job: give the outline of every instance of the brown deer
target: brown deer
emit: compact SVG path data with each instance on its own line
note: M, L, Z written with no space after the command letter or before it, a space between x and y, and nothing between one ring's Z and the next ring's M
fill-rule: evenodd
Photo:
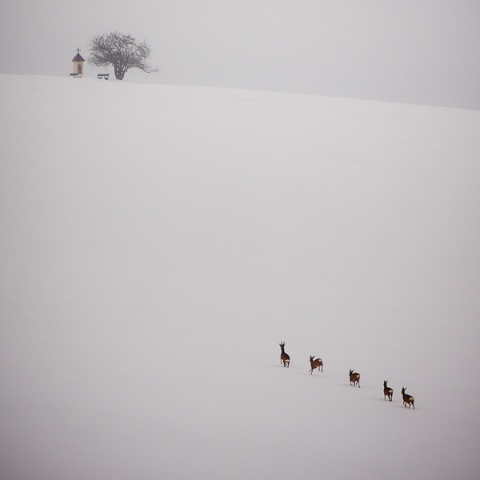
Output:
M393 389L387 386L387 381L384 381L384 390L383 388L384 395L384 399L387 399L388 396L389 401L392 401L393 395Z
M289 367L290 361L290 356L286 353L284 348L285 346L285 342L279 344L281 349L281 365L282 363L284 367Z
M349 374L350 380L350 384L354 386L357 385L360 389L360 382L359 384L360 378L360 374L355 372L354 371L350 369Z
M403 399L403 403L405 407L408 405L409 409L412 405L415 410L414 400L415 401L414 397L408 394L406 394L406 387L403 387L401 391Z
M315 359L314 356L310 356L310 360L311 368L310 373L312 374L315 369L317 368L323 372L323 362L321 358L319 358Z

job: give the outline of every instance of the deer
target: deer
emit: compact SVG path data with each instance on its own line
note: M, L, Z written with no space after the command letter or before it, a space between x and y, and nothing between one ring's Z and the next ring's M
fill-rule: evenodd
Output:
M317 368L323 372L323 362L321 358L319 358L315 359L314 356L310 356L310 360L311 368L310 373L312 374L315 369Z
M290 361L290 356L286 353L284 348L285 346L285 342L279 344L281 349L281 357L280 355L281 361L281 365L282 363L284 367L289 367Z
M355 372L351 369L350 368L349 374L350 380L350 384L354 386L357 385L360 389L360 383L359 385L360 378L360 374Z
M388 396L388 398L391 403L393 396L393 389L387 386L387 381L384 381L384 387L383 391L384 393L384 399L387 399Z
M408 405L409 409L412 405L415 410L414 400L415 401L414 397L408 394L406 394L406 387L403 387L401 391L403 399L403 403L405 407Z

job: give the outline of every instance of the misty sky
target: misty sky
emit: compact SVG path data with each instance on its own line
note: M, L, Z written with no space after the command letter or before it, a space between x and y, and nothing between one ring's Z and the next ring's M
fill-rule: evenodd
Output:
M180 0L138 0L134 2L120 2L112 0L2 0L0 4L0 73L56 75L68 75L77 47L88 58L88 42L94 35L117 30L149 42L152 48L152 63L159 67L159 72L151 75L133 71L127 73L126 80L165 83L230 87L373 99L389 101L480 109L480 0ZM100 68L87 65L86 75L95 75Z

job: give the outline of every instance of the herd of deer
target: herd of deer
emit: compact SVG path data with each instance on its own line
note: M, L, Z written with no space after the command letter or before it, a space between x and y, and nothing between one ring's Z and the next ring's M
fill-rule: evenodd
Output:
M414 397L406 393L406 389L404 386L401 391L403 399L403 403L405 407L413 407L415 410ZM323 372L323 362L321 358L315 358L314 356L310 356L310 363L311 367L310 374L316 369ZM289 367L290 363L290 356L285 351L285 342L279 344L281 349L281 364L285 367ZM350 369L349 371L350 385L357 386L360 388L360 374ZM392 401L393 397L393 389L387 386L387 381L384 381L384 386L383 390L385 399Z

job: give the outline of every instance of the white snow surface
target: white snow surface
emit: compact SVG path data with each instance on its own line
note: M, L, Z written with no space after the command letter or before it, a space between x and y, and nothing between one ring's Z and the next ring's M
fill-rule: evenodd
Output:
M477 480L480 476L480 348L480 112L344 99L238 90L172 86L54 77L0 75L0 303L0 479L5 480L139 480L396 479ZM323 357L324 372L309 373L309 355ZM284 341L292 362L289 369L280 366L280 341ZM401 387L415 397L415 410L402 406ZM348 369L361 372L361 389L349 386ZM383 380L394 389L393 403L383 399Z

